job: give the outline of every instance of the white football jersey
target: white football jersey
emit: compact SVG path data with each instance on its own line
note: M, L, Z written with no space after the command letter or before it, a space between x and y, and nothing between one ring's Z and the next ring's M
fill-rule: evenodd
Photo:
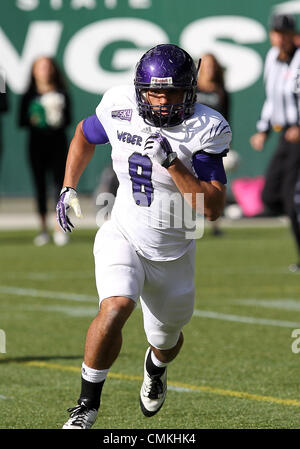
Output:
M188 207L184 212L184 203L178 189L167 170L144 154L143 150L146 139L152 134L158 131L167 138L178 157L191 173L195 175L192 165L192 157L195 152L204 149L206 153L217 154L228 149L231 138L231 133L228 123L218 112L204 105L196 104L194 114L178 126L162 129L147 125L138 113L135 90L134 86L120 86L112 88L105 93L100 103L96 109L96 113L106 132L112 147L112 157L113 167L119 181L119 186L111 218L140 255L150 260L173 260L181 257L195 241L186 238L186 232L190 231L193 224L191 213L187 213Z

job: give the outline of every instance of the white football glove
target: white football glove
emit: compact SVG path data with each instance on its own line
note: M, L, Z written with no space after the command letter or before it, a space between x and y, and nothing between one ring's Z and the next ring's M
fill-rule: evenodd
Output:
M56 208L57 217L57 221L61 228L65 232L72 232L74 226L70 220L67 214L68 210L71 208L74 210L76 217L81 218L82 216L81 209L77 195L76 190L70 187L65 187L61 190L59 199Z
M177 153L173 151L169 142L166 137L162 136L158 131L147 138L144 147L143 154L147 154L150 158L154 160L164 167L164 168L168 168L177 157Z

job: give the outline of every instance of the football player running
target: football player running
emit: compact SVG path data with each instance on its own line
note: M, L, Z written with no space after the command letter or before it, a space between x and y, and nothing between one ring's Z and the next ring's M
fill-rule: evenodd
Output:
M81 175L94 154L95 145L110 143L112 147L112 160L119 184L111 218L103 224L96 234L94 248L96 282L99 296L99 312L88 329L81 373L81 391L76 407L68 409L70 416L63 429L89 429L95 422L100 404L101 391L109 370L119 354L122 343L122 328L140 299L146 336L149 344L144 361L144 378L139 398L142 413L148 417L155 415L163 405L167 391L167 365L178 355L183 343L182 329L189 321L193 313L194 293L195 240L187 237L185 223L180 227L171 225L167 217L161 217L161 198L177 194L181 199L188 193L192 208L197 207L196 194L204 194L204 215L210 220L216 220L222 212L225 200L226 179L222 159L227 154L231 137L231 130L225 119L215 110L195 102L197 71L192 59L187 52L173 44L163 44L152 48L143 55L136 67L134 85L113 87L105 93L95 113L78 124L69 149L64 182L57 208L57 218L63 230L71 233L73 226L67 214L71 207L79 217L81 213L76 188Z

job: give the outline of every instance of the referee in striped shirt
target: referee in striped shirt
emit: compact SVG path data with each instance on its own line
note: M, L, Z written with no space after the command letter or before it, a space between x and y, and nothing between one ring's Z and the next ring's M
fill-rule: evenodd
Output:
M294 236L298 254L298 262L289 267L291 271L300 271L300 228L297 218L294 200L295 187L300 166L300 48L295 47L294 38L296 27L296 22L293 16L287 15L276 15L271 18L270 31L270 39L272 47L266 55L264 74L266 97L262 110L260 119L257 123L257 133L251 137L250 142L253 148L258 151L262 150L268 136L272 130L280 132L278 145L267 169L265 186L261 196L266 208L266 214L273 216L285 214L290 218L292 232Z

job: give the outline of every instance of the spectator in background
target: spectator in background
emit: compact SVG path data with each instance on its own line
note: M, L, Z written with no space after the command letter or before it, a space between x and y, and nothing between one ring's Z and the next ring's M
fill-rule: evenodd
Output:
M224 76L224 69L214 55L208 52L207 54L203 55L198 76L196 96L196 102L210 107L221 113L225 119L229 122L229 96L225 87ZM209 223L212 229L212 233L215 237L223 234L219 227L219 220ZM224 168L226 163L226 158L224 158Z
M47 225L47 197L48 177L50 173L54 182L55 201L57 200L63 182L68 146L66 128L70 123L70 101L63 78L55 61L48 57L40 57L33 63L30 83L28 88L21 98L19 114L19 125L28 129L28 153L34 184L37 207L40 220L40 233L35 237L34 242L37 246L41 246L51 241ZM55 223L53 238L55 244L62 246L68 242L68 236L61 231Z
M294 17L290 15L276 15L271 18L270 29L270 39L272 47L267 54L265 64L264 75L266 94L266 99L263 106L260 119L257 124L257 133L251 137L250 142L253 148L258 151L262 150L272 129L280 133L278 146L270 161L266 174L265 186L262 193L262 199L266 207L265 215L275 215L286 214L290 220L292 232L294 236L298 254L298 262L289 266L290 271L300 271L300 229L297 219L294 201L294 194L297 177L300 167L300 99L299 95L300 89L299 83L300 65L300 50L295 46L294 39L296 24Z
M224 84L224 69L213 54L207 53L202 58L198 77L196 97L197 102L208 106L216 110L222 114L225 119L229 122L229 96Z

